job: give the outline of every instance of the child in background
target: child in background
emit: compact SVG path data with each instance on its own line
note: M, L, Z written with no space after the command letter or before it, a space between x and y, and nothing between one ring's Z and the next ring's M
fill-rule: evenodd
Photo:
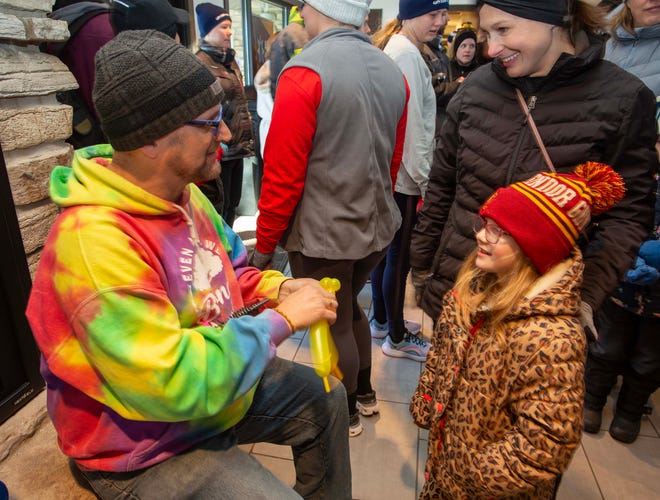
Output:
M416 425L429 429L426 481L419 498L553 498L561 476L580 441L582 425L583 378L586 341L579 319L583 261L576 240L593 215L599 215L624 197L623 179L607 165L588 162L569 174L540 173L530 179L497 190L481 207L475 227L477 246L464 263L453 289L446 294L426 364L410 405Z

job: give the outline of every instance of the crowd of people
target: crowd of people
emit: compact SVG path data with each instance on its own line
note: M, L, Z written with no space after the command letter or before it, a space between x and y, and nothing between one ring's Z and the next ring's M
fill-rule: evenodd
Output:
M53 169L49 194L61 211L44 247L26 313L41 353L50 414L61 446L100 498L352 498L349 439L362 433L361 419L380 412L372 376L372 338L383 339L382 354L426 363L409 406L415 424L430 431L422 498L553 498L584 431L600 432L602 409L619 375L623 377L609 434L621 442L635 441L649 396L660 386L660 217L658 126L660 8L655 0L628 0L612 12L583 0L480 0L478 31L467 25L453 35L448 54L441 40L451 12L446 0L399 0L397 17L369 37L369 0L307 0L291 11L290 24L268 41L269 59L254 77L266 126L262 137L252 127L240 65L231 46L233 20L226 8L206 1L194 9L200 38L193 52L179 43L188 16L162 0L117 0L103 10L70 0L52 15L72 23L81 12L112 31L85 52L88 64L77 95L98 127L75 152L71 164ZM313 368L277 358L277 346L296 331L327 320L337 352L338 368L326 387ZM241 194L243 159L256 154L264 159L255 248L249 253L232 228ZM293 489L276 478L236 445L257 442L291 445L297 475ZM403 317L406 285L411 282L419 305L434 322L433 334ZM292 278L271 268L277 245L287 251ZM367 318L357 296L370 279L374 314ZM80 31L66 45L44 48L70 62ZM342 287L331 293L318 283L324 277L338 278Z

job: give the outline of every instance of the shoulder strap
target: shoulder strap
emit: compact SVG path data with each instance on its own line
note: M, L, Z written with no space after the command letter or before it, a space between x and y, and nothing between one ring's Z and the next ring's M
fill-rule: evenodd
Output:
M548 153L544 145L529 109L529 107L525 101L520 91L517 87L515 90L518 101L521 107L535 139L540 149L546 163L546 164L551 172L556 173L556 170Z

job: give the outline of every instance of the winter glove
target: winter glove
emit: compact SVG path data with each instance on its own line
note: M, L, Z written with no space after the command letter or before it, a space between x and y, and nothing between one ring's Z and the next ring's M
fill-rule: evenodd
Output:
M257 268L261 270L265 270L270 266L273 255L273 252L266 254L262 253L255 249L249 259L249 265Z
M431 271L427 269L411 269L411 280L415 290L415 300L418 307L422 306L421 305L421 301L426 284L427 279L432 275Z
M626 276L626 282L634 285L645 286L654 284L660 277L660 272L655 267L649 266L641 257L637 257L634 268L627 271Z
M582 300L581 305L580 322L583 328L588 341L594 341L594 342L598 340L598 333L595 327L593 317L593 311L591 306Z

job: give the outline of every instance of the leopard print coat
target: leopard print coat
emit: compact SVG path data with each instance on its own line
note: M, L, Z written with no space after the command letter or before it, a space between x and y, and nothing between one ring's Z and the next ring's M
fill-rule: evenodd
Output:
M538 279L524 299L505 320L505 346L492 329L487 318L473 335L457 326L455 319L455 298L450 291L446 294L424 370L410 404L411 413L416 425L429 430L426 480L420 499L468 499L487 498L552 499L557 477L566 469L580 440L582 427L583 377L586 342L579 320L580 302L579 296L583 265L578 249L569 258Z

